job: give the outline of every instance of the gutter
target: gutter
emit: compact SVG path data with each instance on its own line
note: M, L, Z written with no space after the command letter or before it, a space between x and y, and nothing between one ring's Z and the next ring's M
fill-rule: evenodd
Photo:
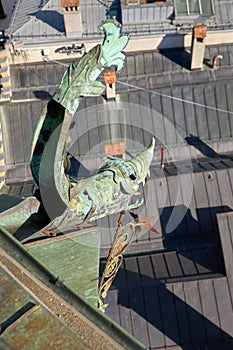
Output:
M39 39L38 43L32 42L30 43L26 41L23 44L22 48L16 50L17 54L12 53L12 47L9 41L4 45L8 54L9 64L18 64L33 63L47 61L53 61L72 60L80 58L82 55L78 53L74 54L56 53L55 51L63 46L67 46L71 43L70 39L66 41L63 37L62 41L54 40L50 42ZM166 34L148 35L132 35L125 51L127 53L152 51L164 49L183 48L191 48L192 36L191 32L181 30L176 32ZM227 44L233 44L233 29L229 29L227 30L218 30L208 31L205 40L205 45L207 46ZM102 37L94 39L80 38L74 38L72 43L84 44L87 51L91 50L94 46L102 41ZM49 52L47 56L43 54L44 49Z
M47 287L58 295L58 296L62 298L78 312L82 315L82 318L86 319L88 323L93 325L93 331L94 333L97 326L102 336L106 335L106 338L111 340L119 345L120 349L133 350L147 350L146 346L136 339L105 314L98 309L90 305L82 298L76 295L68 288L63 284L62 280L60 280L35 259L33 255L12 235L6 230L0 226L0 248L13 259L20 264Z

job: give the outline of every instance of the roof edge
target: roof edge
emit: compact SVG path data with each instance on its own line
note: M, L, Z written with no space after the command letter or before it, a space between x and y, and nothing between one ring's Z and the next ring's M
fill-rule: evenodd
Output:
M71 305L96 327L98 327L100 330L123 348L129 350L147 350L146 346L144 345L125 330L110 318L98 309L90 305L83 299L79 296L76 295L55 276L36 260L30 252L12 235L5 229L0 226L0 247L4 249L4 252L14 259L54 292L65 300Z

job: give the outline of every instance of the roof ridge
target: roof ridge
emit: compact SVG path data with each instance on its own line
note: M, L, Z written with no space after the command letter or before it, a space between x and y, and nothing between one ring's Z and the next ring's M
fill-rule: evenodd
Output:
M31 3L27 0L17 0L16 3L8 28L6 32L10 37L18 31L22 29L22 27L29 23L33 18L31 15L32 13L35 14L39 12L47 5L50 0L35 0ZM26 7L29 11L31 8L35 9L35 12L31 12L31 14L25 13L25 9Z

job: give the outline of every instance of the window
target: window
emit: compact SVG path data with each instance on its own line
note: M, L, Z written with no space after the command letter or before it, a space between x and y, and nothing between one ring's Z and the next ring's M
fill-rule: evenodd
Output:
M208 17L213 15L213 11L212 0L175 0L176 11L176 15L179 16L190 16L195 17L200 16L204 16Z

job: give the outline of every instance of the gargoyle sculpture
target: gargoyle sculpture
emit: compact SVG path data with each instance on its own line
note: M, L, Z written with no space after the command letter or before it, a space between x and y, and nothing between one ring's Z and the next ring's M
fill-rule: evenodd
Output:
M29 197L15 207L0 214L1 225L14 233L20 234L17 229L29 223L29 236L20 238L21 242L43 235L53 236L59 232L63 232L74 228L83 223L88 223L109 215L120 213L117 229L104 272L99 284L98 300L100 310L105 311L107 305L103 302L122 261L122 255L138 232L143 227L154 232L157 232L149 223L152 217L147 217L136 223L131 223L123 227L122 222L125 212L140 207L143 203L143 198L139 191L139 185L145 183L153 157L155 142L153 137L148 148L131 160L125 160L113 157L106 158L105 165L98 170L96 174L78 181L66 173L64 164L66 163L66 147L71 123L82 98L89 96L98 96L104 91L105 87L102 83L96 80L105 67L115 66L118 71L123 67L125 57L122 51L127 44L129 39L128 35L120 35L121 26L115 19L109 19L99 27L105 32L105 38L102 45L97 45L82 57L77 65L73 61L64 74L57 92L40 115L34 134L32 145L30 164L33 177L38 186L36 197ZM32 225L37 226L33 234Z
M69 177L69 203L62 215L57 217L45 227L42 229L48 234L54 235L59 230L67 229L67 227L74 227L84 222L91 222L103 217L117 213L135 209L139 207L143 204L143 198L138 190L140 183L145 184L146 179L149 174L149 168L152 160L155 142L153 137L148 148L131 160L126 161L118 158L110 157L106 159L106 163L96 174L89 177L78 182Z
M111 157L106 160L106 164L94 175L78 182L71 177L67 176L64 167L66 145L71 122L82 98L88 96L98 96L104 91L105 87L102 83L96 80L105 67L115 66L118 72L123 66L125 55L121 52L128 43L129 37L120 33L122 27L115 19L110 19L101 24L100 29L105 32L105 38L103 44L94 47L79 60L78 64L72 62L63 75L60 85L56 93L42 112L39 118L34 134L30 162L32 174L39 189L39 195L40 207L31 217L34 224L38 226L38 231L48 235L53 235L62 230L75 227L84 222L90 222L102 217L116 213L137 208L143 203L142 197L138 198L140 194L138 191L140 183L144 183L148 173L153 156L155 141L153 137L148 148L136 157L128 161ZM46 214L48 206L50 207L49 215Z
M139 207L144 199L138 199L133 203L131 198L139 195L138 191L139 183L144 182L149 170L153 155L155 140L151 140L151 145L141 154L128 162L117 158L108 158L106 164L94 175L77 183L75 180L66 176L64 169L64 151L71 121L80 103L82 97L99 95L106 89L102 83L96 80L105 67L115 66L118 71L123 67L125 56L121 51L127 44L129 39L128 35L120 35L121 25L114 20L110 18L99 27L105 32L104 44L96 46L81 58L78 64L72 63L64 74L57 92L47 106L47 110L42 113L35 131L32 149L31 164L32 174L39 187L42 197L50 196L51 207L56 202L58 207L61 202L61 215L52 215L52 221L42 230L48 234L54 234L57 230L61 230L65 227L73 227L85 221L93 221L104 216Z

